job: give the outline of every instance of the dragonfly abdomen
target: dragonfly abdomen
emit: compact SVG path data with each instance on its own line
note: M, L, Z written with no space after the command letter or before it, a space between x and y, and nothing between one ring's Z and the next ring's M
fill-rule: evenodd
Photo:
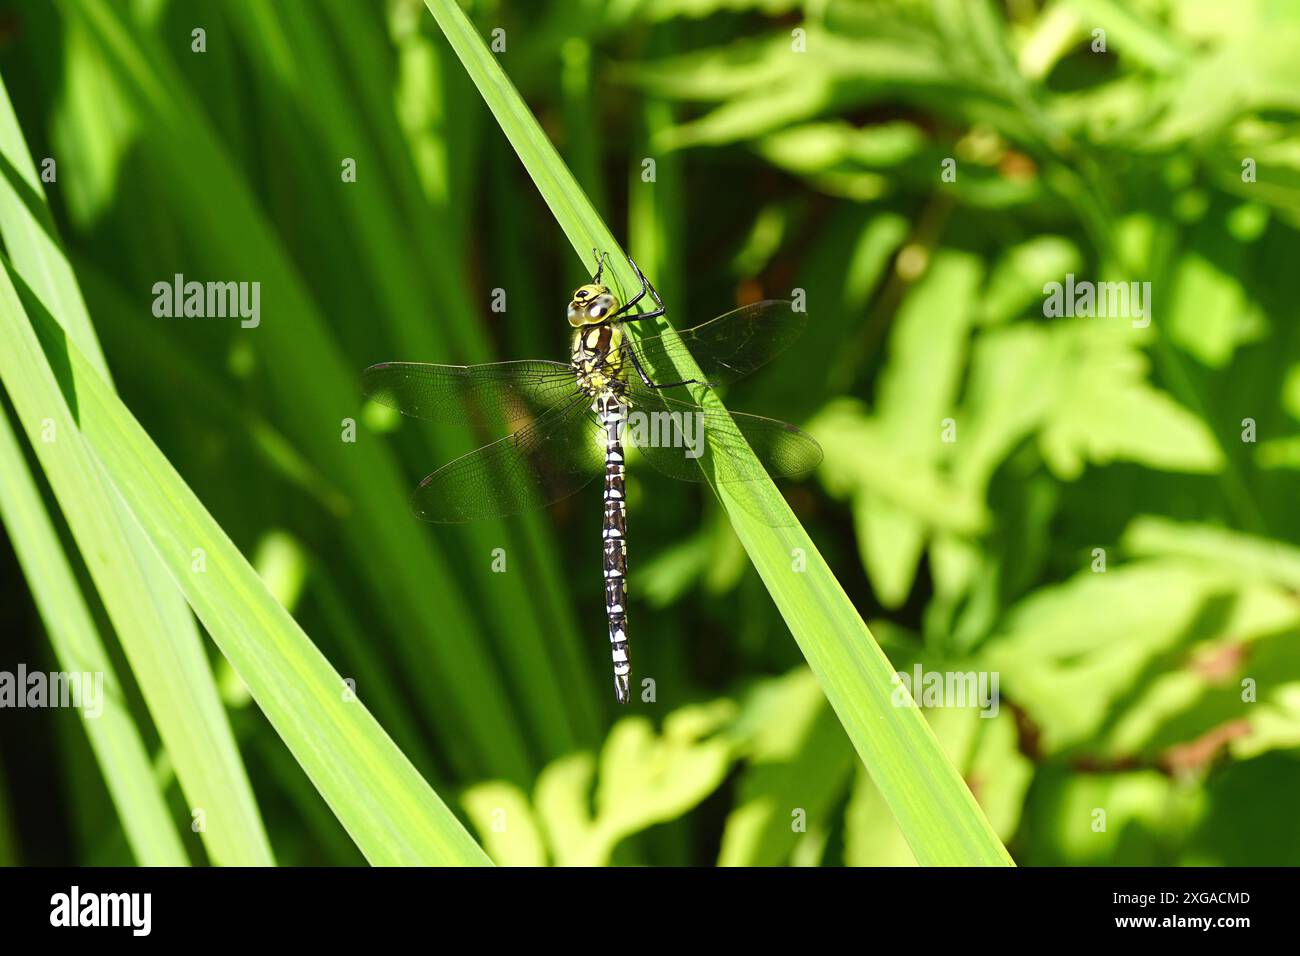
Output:
M619 703L627 703L629 699L630 660L628 651L626 605L626 529L625 480L622 432L625 412L621 397L612 390L608 390L596 398L594 406L606 436L605 461L604 510L602 528L605 593L616 697Z

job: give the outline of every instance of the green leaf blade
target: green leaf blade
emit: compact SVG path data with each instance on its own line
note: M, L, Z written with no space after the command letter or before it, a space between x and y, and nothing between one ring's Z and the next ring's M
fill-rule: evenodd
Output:
M6 382L11 397L108 612L191 808L222 819L224 825L201 830L209 856L220 864L271 865L275 860L191 613L130 516L103 477L66 416L30 391ZM12 174L0 181L0 232L13 256L13 270L40 300L58 313L62 331L83 350L97 377L107 382L108 370L72 271L59 246L39 181L5 89L0 84L0 149ZM54 424L53 443L35 439L45 420Z
M42 407L64 424L68 439L83 440L172 577L290 750L369 861L377 865L485 865L490 861L285 610L126 409L49 315L34 311L29 325L9 269L0 280L0 338L8 346L0 352L0 376L18 406ZM209 813L205 824L212 830L231 825ZM204 554L203 571L195 567L195 553Z

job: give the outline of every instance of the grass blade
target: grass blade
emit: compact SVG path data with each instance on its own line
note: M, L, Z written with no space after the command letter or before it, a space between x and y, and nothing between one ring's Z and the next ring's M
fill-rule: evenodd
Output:
M182 866L190 863L158 785L151 762L95 625L7 417L0 411L0 514L47 630L60 668L70 673L103 673L102 713L92 717L82 710L84 726L136 861L144 866Z
M1006 865L1012 862L969 791L917 708L893 706L893 669L832 573L771 483L738 482L723 486L720 494L739 537L853 743L893 813L921 865ZM583 262L590 263L592 247L611 253L613 267L626 288L632 286L632 276L619 246L464 13L452 0L424 0ZM772 528L751 515L780 508L789 526ZM696 377L698 369L679 368L676 378ZM792 570L797 556L806 563L803 571Z
M0 375L25 423L52 417L60 433L83 440L224 655L328 804L370 862L376 864L475 865L490 861L398 749L288 613L273 598L264 583L55 320L26 289L21 301L11 268L0 282ZM196 574L194 555L203 553L205 570ZM209 819L209 828L224 826L224 821Z
M222 823L201 831L210 859L221 864L263 865L274 860L245 771L218 696L200 636L189 609L134 522L103 479L77 435L58 428L53 440L32 443L125 651L190 807ZM58 243L38 178L4 87L0 84L0 148L5 176L0 177L0 233L12 255L14 268L61 318L67 335L83 349L96 372L106 382L108 372L77 284ZM35 431L50 412L10 392L24 427Z

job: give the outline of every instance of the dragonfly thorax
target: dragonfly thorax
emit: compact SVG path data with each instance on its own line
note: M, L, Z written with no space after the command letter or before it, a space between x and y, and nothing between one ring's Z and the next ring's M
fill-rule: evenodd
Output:
M587 394L596 396L612 388L616 390L625 377L623 362L623 332L616 322L601 325L591 324L580 326L574 336L572 362L579 386Z
M619 307L619 300L605 285L594 283L590 283L582 286L575 290L568 308L568 320L571 326L578 327L606 322Z

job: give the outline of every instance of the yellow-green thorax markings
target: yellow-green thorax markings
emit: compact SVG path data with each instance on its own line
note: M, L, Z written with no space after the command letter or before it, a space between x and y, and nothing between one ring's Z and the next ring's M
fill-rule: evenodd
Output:
M572 362L578 373L578 385L585 393L594 397L609 390L612 383L625 381L626 375L622 354L623 333L617 321L609 320L621 305L617 296L605 285L590 283L575 289L568 307L568 322L576 329L572 351ZM622 391L616 385L614 391Z

